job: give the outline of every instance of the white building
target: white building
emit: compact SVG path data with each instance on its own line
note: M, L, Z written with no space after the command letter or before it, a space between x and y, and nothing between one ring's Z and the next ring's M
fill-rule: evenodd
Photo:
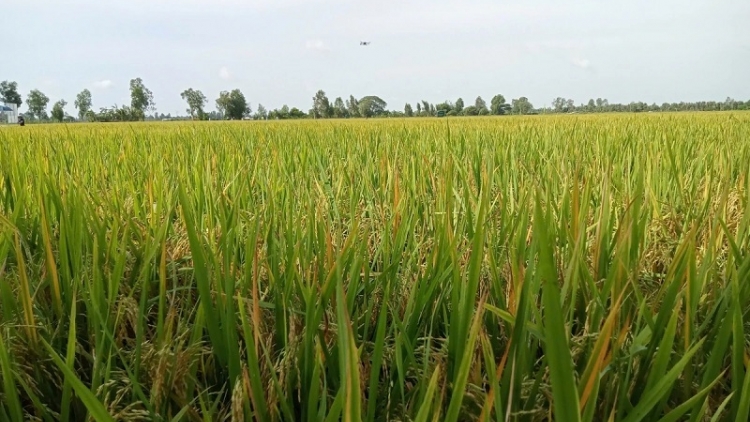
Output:
M4 105L0 105L0 123L16 124L18 117L18 109L16 104L6 104Z

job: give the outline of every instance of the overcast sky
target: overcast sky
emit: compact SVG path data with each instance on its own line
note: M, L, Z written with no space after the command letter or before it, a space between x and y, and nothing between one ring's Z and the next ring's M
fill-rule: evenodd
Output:
M387 0L371 1L337 0L7 0L0 10L5 43L0 61L0 80L16 80L24 100L30 89L38 88L54 101L64 98L72 115L75 94L85 88L91 89L95 108L129 103L128 81L139 76L153 92L158 112L185 114L180 92L187 88L201 89L209 99L209 110L221 90L242 89L254 111L260 102L270 109L286 104L308 110L317 89L325 90L332 102L335 97L378 95L393 109L402 109L405 102L454 100L460 96L469 104L480 94L486 101L499 92L509 99L526 95L536 107L549 106L554 96L573 98L577 104L599 96L614 102L644 101L648 102L750 99L750 0L638 0L616 1ZM360 46L359 41L372 41L370 46Z

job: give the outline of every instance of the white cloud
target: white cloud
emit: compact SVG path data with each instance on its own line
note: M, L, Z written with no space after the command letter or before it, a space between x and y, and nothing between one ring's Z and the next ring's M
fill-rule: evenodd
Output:
M94 82L94 86L97 88L106 89L110 88L113 84L112 80L107 79Z
M319 39L314 39L316 40L308 40L306 43L306 47L308 50L317 51L330 51L330 47L323 42L323 41Z
M231 78L231 74L226 66L223 66L219 71L219 77L224 80L228 80Z
M573 65L582 69L589 69L591 66L591 62L587 59L579 58L575 58L571 60L571 61Z

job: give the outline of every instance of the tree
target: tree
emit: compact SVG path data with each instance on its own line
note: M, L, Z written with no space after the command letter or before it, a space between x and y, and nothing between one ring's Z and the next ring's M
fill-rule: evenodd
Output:
M302 111L295 107L293 107L289 112L289 118L294 119L302 119L307 117L307 115Z
M483 97L479 96L475 99L475 103L474 106L479 110L483 108L486 108L486 102L481 98Z
M83 120L87 115L91 108L92 104L92 97L91 92L87 89L85 89L77 95L74 105L78 111L79 119Z
M724 110L736 110L738 106L738 105L737 101L736 101L730 97L727 97L721 107Z
M553 99L552 104L554 111L558 113L562 113L566 104L566 100L565 99L561 97L556 97L558 98Z
M52 119L58 122L62 122L65 116L64 108L68 103L64 100L58 100L53 106L51 113Z
M417 102L417 107L416 105L417 111L417 115L421 115L422 112L421 103Z
M364 117L370 117L377 116L383 113L387 105L385 101L380 98L376 96L366 96L359 100L359 107L360 115Z
M519 97L521 98L512 100L512 113L521 115L530 114L533 110L533 106L526 97Z
M455 111L457 115L461 115L463 112L465 106L462 98L458 98L455 103L454 107L454 111Z
M491 115L502 115L506 114L510 111L511 107L506 101L503 95L499 94L493 97L491 101Z
M6 104L14 104L20 107L23 103L21 95L18 92L17 83L13 81L4 81L0 83L0 99Z
M407 102L404 109L404 113L406 117L413 117L413 111L412 106L408 103Z
M100 108L99 114L92 111L87 112L86 116L89 121L110 122L137 121L143 118L139 111L135 110L128 106L120 106L115 105L110 108Z
M463 113L466 116L475 116L479 115L479 111L476 106L472 105L469 106L464 108Z
M268 114L265 108L262 104L258 104L258 107L256 112L254 116L255 119L260 120L265 120L268 118Z
M333 116L337 118L344 118L348 117L348 111L341 97L337 97L334 102L333 109Z
M131 108L138 118L138 120L143 120L145 116L146 111L152 110L154 107L153 94L143 83L142 78L137 78L130 81L131 101Z
M216 101L216 107L225 117L231 120L240 120L250 114L251 110L245 98L244 94L238 89L235 89L230 92L226 91L222 91L219 97Z
M429 102L425 100L422 100L422 113L427 116L432 115L431 110L431 106Z
M329 110L330 112L330 103L324 91L319 89L313 98L313 112L315 118L326 118L330 117Z
M348 113L350 117L360 117L359 108L359 101L352 95L350 95L350 99L347 102L347 107Z
M489 110L487 108L486 103L482 98L481 96L478 96L475 101L475 108L476 108L479 115L485 115L489 114Z
M450 103L446 101L435 106L437 112L438 111L443 111L447 114L453 111L453 104Z
M27 99L27 104L29 109L29 113L37 118L42 120L47 118L46 109L49 102L49 98L44 94L38 90L34 89L28 94Z
M190 115L193 120L196 117L201 118L205 114L203 108L207 102L207 98L205 96L200 90L196 90L189 88L181 93L181 98L187 102L188 106L186 110Z

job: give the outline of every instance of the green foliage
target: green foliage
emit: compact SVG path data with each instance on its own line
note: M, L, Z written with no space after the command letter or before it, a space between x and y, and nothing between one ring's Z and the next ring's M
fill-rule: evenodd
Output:
M135 115L138 116L138 120L144 120L146 112L152 110L155 106L152 93L144 84L141 78L136 78L131 80L130 81L130 85L131 103L130 108Z
M39 90L34 89L28 94L27 99L28 113L40 120L46 120L47 116L46 109L49 102L49 98Z
M2 81L0 84L0 101L7 104L16 104L20 108L23 102L20 94L18 90L17 82L13 81Z
M476 106L472 105L471 106L465 107L463 110L463 115L468 116L475 116L479 115L479 111Z
M268 113L265 107L261 104L259 104L257 108L257 110L254 116L255 120L266 120L268 117Z
M405 104L404 113L406 117L413 117L414 113L411 104L407 103Z
M478 96L475 101L475 102L474 106L477 111L478 116L479 115L485 115L489 114L489 111L487 107L486 103L482 98L481 96Z
M378 116L382 114L386 111L387 103L379 97L375 96L366 96L358 101L359 112L359 116L364 117L374 117Z
M313 98L313 106L312 113L314 118L328 118L333 116L333 109L324 91L319 89Z
M435 107L436 111L440 112L441 111L445 113L447 113L454 110L454 106L452 103L446 102L442 102L444 103L437 104Z
M519 97L521 98L512 100L512 104L511 111L512 114L523 115L531 114L533 110L533 106L526 97Z
M454 111L455 111L457 115L462 115L465 106L464 101L462 98L458 98L455 103L454 107Z
M350 117L360 117L359 101L352 95L351 94L349 100L347 100L346 105L348 113Z
M129 122L143 120L143 116L141 112L128 106L120 106L114 105L109 108L104 107L100 109L98 113L91 110L86 113L86 119L91 122Z
M590 99L587 103L576 106L574 100L557 97L552 102L552 107L543 109L543 113L599 113L622 112L655 112L704 111L719 111L750 110L750 101L746 102L736 100L728 96L724 101L708 101L664 103L660 105L654 103L650 104L640 101L636 101L625 104L621 103L610 103L607 99L597 98L596 100Z
M507 104L505 99L503 95L498 94L493 97L491 101L491 113L489 114L496 115L500 115L509 114L511 110L511 105Z
M96 125L42 125L0 130L0 420L350 421L696 421L745 420L750 412L750 374L747 369L750 251L750 114L555 116L319 122L191 122ZM285 116L302 113L285 107Z
M341 97L337 97L334 102L333 109L333 117L338 118L344 118L349 117L349 113L347 108L342 98Z
M65 116L64 108L68 103L64 100L59 100L54 104L51 112L51 116L54 121L58 122L62 122Z
M436 114L433 112L434 106L435 105L431 105L428 101L424 100L422 100L421 106L421 110L420 115L425 116L433 116Z
M250 107L243 93L239 89L235 89L230 92L228 91L222 91L216 101L216 106L219 111L226 119L233 120L241 120L246 116L250 115L251 111Z
M74 105L78 111L78 115L80 120L82 120L87 117L90 110L92 106L92 93L87 89L85 89L77 95Z
M205 115L204 108L207 102L207 98L205 96L200 90L196 90L189 88L181 93L181 98L186 101L188 105L187 112L193 119L197 118L200 120L205 120L201 117Z

